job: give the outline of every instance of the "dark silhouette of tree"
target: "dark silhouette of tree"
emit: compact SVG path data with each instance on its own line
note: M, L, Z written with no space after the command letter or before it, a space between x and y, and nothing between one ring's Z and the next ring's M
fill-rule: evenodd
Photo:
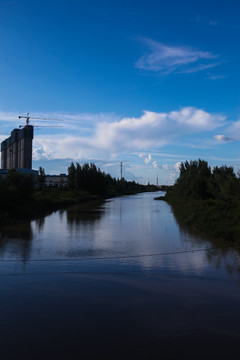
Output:
M234 199L238 196L240 196L240 180L234 172L233 167L228 167L224 165L220 167L216 166L212 170L206 161L200 159L197 161L193 161L181 163L180 170L180 174L173 187L168 192L175 196L184 198L204 200L211 199L220 200L222 201Z
M45 180L46 182L46 176L44 168L40 166L38 171L37 180L38 185L41 190L44 186Z
M234 171L233 167L228 167L224 165L220 167L214 167L212 173L212 178L210 186L211 188L211 194L212 192L214 198L217 199L222 200L226 200L230 201L238 192L239 194L239 180L234 172Z
M206 161L201 160L182 163L180 167L180 173L178 178L172 188L167 189L166 200L172 205L176 216L182 225L204 234L221 239L239 241L240 237L240 228L239 224L240 210L240 178L236 176L233 168L225 165L211 169Z
M179 195L199 199L206 199L210 197L208 189L208 182L211 175L211 169L207 162L203 160L199 159L198 161L189 161L191 162L186 161L185 163L181 163L180 170L180 174L175 184L174 189Z
M67 184L69 189L72 190L76 188L76 170L75 166L72 162L70 166L68 168L68 175Z
M68 169L68 188L71 190L77 190L86 191L91 194L100 195L111 195L132 193L142 191L146 191L151 188L138 184L132 180L132 182L126 181L123 177L121 180L117 180L110 175L103 172L93 163L84 163L82 166L78 163L76 163L76 167L72 162Z

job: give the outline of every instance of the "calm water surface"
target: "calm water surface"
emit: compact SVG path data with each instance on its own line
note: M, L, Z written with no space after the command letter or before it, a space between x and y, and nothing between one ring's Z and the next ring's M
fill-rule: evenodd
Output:
M174 358L222 358L235 359L239 351L240 331L240 259L238 250L229 248L223 242L218 246L206 239L188 233L180 228L175 219L170 206L162 201L154 201L155 192L113 199L104 203L98 203L56 212L44 218L0 230L0 339L1 359L45 359L106 358L157 358Z

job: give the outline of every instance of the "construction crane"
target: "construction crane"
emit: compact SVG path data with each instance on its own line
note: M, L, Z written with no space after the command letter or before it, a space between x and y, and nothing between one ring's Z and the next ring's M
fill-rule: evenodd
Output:
M18 116L19 119L23 119L22 118L26 119L26 125L29 125L30 119L37 120L45 120L43 121L47 120L60 121L64 121L61 119L55 119L49 118L33 117L31 116L30 118L29 113L27 113L27 116Z
M24 167L31 168L32 156L32 146L33 132L33 128L38 127L36 128L43 127L63 127L59 125L54 126L48 125L29 125L30 119L35 120L41 120L39 121L46 120L63 121L62 119L58 119L39 117L35 117L29 116L29 113L27 113L27 116L18 116L19 119L26 119L26 125L19 125L19 128L23 128L25 132L24 135L25 140L24 151L24 160L27 165Z
M35 128L46 127L64 127L61 125L31 125ZM19 128L22 128L26 126L27 125L19 125Z
M26 119L26 125L18 125L23 130L13 129L9 138L4 140L1 144L1 149L2 165L1 163L2 168L10 169L11 168L23 168L32 169L32 142L33 138L34 128L49 127L64 127L59 125L43 125L37 124L33 126L28 123L30 123L30 119L35 120L44 121L52 120L60 122L64 120L60 119L51 118L43 117L38 117L30 116L28 112L26 116L18 116L19 119ZM5 135L4 133L0 133L1 136Z

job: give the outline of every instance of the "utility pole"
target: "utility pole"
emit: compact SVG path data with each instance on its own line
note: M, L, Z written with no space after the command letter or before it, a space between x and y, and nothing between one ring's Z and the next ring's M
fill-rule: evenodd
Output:
M120 177L121 175L120 179L122 180L122 172L123 162L120 162Z

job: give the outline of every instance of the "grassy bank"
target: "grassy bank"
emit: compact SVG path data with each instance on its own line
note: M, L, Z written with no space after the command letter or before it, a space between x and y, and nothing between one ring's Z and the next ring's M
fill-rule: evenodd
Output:
M0 197L6 199L0 203L0 225L2 224L13 223L19 220L26 219L32 219L50 214L51 212L77 205L88 203L98 200L102 200L118 196L136 194L141 192L139 189L126 191L114 191L112 190L105 194L92 194L86 191L61 189L59 188L45 188L41 190L36 189L30 194L20 192L10 188L5 189L5 194ZM155 189L148 187L141 190L150 191L155 191Z
M172 206L173 212L179 224L187 229L212 238L232 241L240 244L240 178L236 176L233 168L225 166L210 168L207 162L202 160L181 163L180 174L174 185L168 189L165 196L157 199L165 200Z
M223 240L233 241L240 244L240 205L237 201L229 203L223 201L209 200L190 200L173 197L167 195L164 199L166 201L171 205L175 218L182 227L190 231L216 239Z

